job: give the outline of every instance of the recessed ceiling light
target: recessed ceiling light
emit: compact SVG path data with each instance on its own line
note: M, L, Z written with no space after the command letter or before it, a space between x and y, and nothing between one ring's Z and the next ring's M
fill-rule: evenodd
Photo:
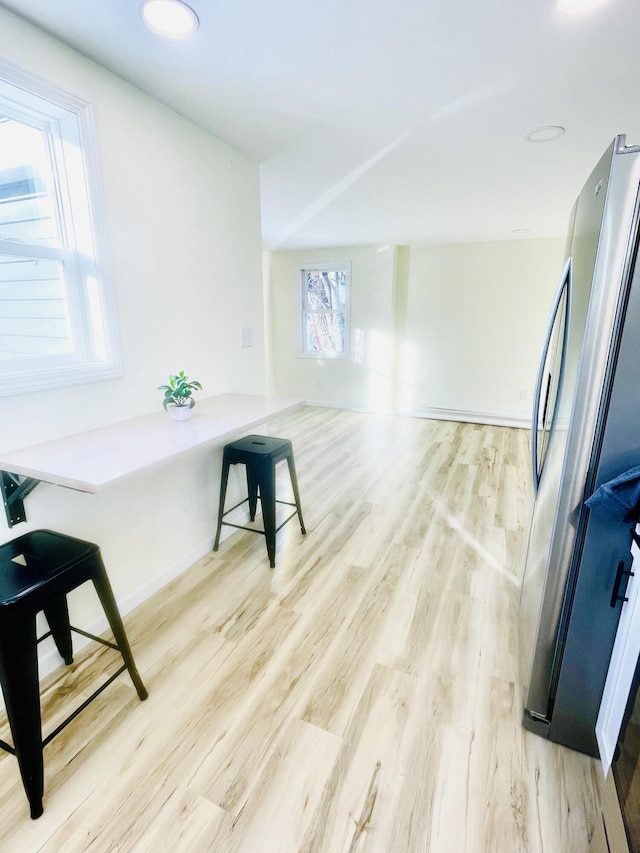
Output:
M527 228L516 228L512 229L511 233L516 234L522 234L529 233L531 229Z
M607 0L558 0L557 4L559 11L567 13L575 13L586 12L609 1Z
M565 132L565 128L560 126L556 126L551 125L537 128L533 130L525 136L525 140L531 142L545 142L552 141L562 136Z
M170 39L181 39L190 36L198 29L199 20L195 12L187 5L179 0L144 0L140 8L141 13L144 23L152 32Z

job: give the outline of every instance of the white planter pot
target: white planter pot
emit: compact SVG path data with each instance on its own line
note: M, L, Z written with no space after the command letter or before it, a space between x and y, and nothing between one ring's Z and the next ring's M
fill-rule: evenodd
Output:
M170 405L168 409L171 415L175 420L179 421L183 421L191 418L192 410L187 406L180 406Z

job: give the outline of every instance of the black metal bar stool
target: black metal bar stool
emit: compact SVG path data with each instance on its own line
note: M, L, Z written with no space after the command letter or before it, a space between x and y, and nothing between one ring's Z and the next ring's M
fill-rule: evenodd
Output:
M36 530L0 546L0 679L14 746L0 740L0 747L17 756L22 779L30 806L31 818L38 818L43 812L42 800L44 788L43 748L120 674L127 668L141 701L148 695L136 668L124 628L98 546L72 537L45 530ZM43 739L42 732L37 651L37 643L51 635L66 664L73 663L71 630L120 651L124 664L50 734ZM70 625L66 594L89 580L93 583L115 638L114 644ZM36 635L36 614L44 612L50 631L38 639Z
M297 514L302 534L306 533L303 519L291 441L283 439L257 435L250 435L224 446L217 528L213 551L218 549L222 524L265 535L268 556L271 568L275 567L276 541L276 533L292 518ZM226 511L224 509L229 470L230 466L235 464L245 464L246 470L248 497ZM263 531L224 521L223 517L248 500L250 520L255 521L258 493L260 498L264 525ZM287 461L295 503L276 499L276 480L275 471L277 463ZM276 528L276 506L279 503L297 508Z

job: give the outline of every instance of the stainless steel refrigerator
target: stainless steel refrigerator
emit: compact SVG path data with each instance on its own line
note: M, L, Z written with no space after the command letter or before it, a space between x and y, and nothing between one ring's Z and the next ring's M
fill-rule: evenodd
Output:
M575 204L570 219L565 261L545 338L535 395L532 438L532 473L535 487L520 602L520 646L525 700L523 725L537 734L597 757L595 726L625 589L625 572L630 566L630 524L608 521L588 510L583 501L601 484L640 463L640 266L638 262L640 165L640 146L627 146L625 136L617 136L591 174ZM618 596L611 595L618 580Z

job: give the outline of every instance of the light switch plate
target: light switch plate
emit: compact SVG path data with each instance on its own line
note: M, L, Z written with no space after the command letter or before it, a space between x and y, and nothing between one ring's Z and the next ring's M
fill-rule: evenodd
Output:
M253 346L253 331L252 327L241 327L241 347L249 347Z

